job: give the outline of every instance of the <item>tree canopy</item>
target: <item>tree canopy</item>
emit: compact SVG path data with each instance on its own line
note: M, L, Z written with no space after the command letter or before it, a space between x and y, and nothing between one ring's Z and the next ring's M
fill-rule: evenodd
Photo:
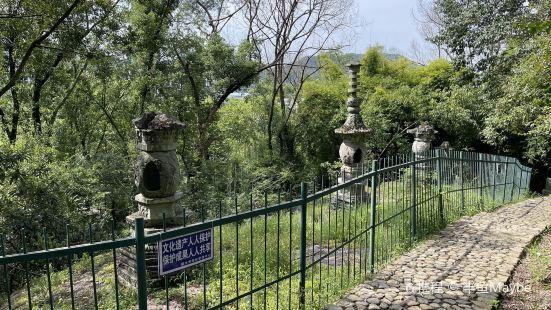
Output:
M76 225L92 218L105 225L113 218L120 223L134 207L130 198L135 192L131 172L136 155L132 119L147 111L160 111L174 116L185 123L185 130L179 138L177 152L185 178L180 186L186 193L184 204L197 208L217 205L235 185L227 182L238 175L244 180L238 186L249 187L252 182L262 191L277 190L337 167L340 139L333 131L345 122L348 74L344 65L355 57L342 51L338 33L351 29L352 1L255 0L245 1L154 0L32 1L0 0L0 43L3 50L0 69L0 226L35 230L44 225L57 230L61 221ZM359 94L364 121L371 131L365 142L371 159L409 152L413 138L405 131L422 121L429 121L440 133L434 145L447 141L456 149L513 155L536 169L532 189L540 190L551 169L550 34L549 1L484 1L436 0L430 8L430 21L434 27L427 39L443 49L448 56L421 65L403 57L388 59L382 46L371 46L360 58ZM226 29L231 24L245 27L241 37Z

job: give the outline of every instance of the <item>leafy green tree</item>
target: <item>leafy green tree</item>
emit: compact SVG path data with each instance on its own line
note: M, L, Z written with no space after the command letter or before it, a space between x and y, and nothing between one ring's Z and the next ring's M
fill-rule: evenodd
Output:
M438 31L427 39L443 48L458 68L467 66L477 71L484 72L494 66L498 66L502 58L499 57L503 52L508 40L514 36L522 36L522 32L514 25L519 22L529 13L529 9L524 0L477 0L473 1L453 0L436 0L433 5L434 15L438 20L433 20L437 25Z
M6 56L1 64L6 73L0 83L5 84L0 92L0 118L4 131L11 142L15 142L21 122L30 121L36 134L42 134L44 108L54 109L48 105L49 99L59 91L57 87L66 82L64 74L59 72L67 69L67 62L77 58L85 59L97 49L106 31L113 31L117 28L115 24L109 22L111 17L116 14L115 5L108 1L99 0L82 3L78 0L69 2L65 1L39 1L33 2L5 1L6 14L2 17L3 21L0 25L0 34ZM4 95L8 90L11 95L9 99Z
M320 58L321 71L319 79L306 82L304 88L300 104L292 122L294 132L296 132L297 153L305 165L304 170L316 173L320 170L323 163L331 163L336 160L341 139L334 133L335 129L341 126L346 117L345 113L346 93L348 80L343 68L331 60L328 54L323 54Z
M549 64L551 60L551 38L549 34L536 37L532 42L533 46L531 54L520 62L512 71L515 74L507 78L503 85L503 96L496 103L495 107L486 120L486 126L483 131L483 135L486 141L504 151L523 158L537 167L536 172L539 179L537 187L542 187L544 177L549 174L551 167L550 159L551 155L551 68Z
M190 121L194 124L194 134L195 138L192 145L196 151L195 158L199 161L209 160L210 154L210 147L214 141L215 135L211 133L218 116L218 111L232 93L251 84L259 73L265 69L255 57L252 47L249 43L245 42L235 48L230 45L218 34L212 34L206 41L194 36L184 37L177 41L174 48L178 61L177 70L181 70L183 80L179 81L183 88L188 90L189 100L180 103L190 107L192 112Z

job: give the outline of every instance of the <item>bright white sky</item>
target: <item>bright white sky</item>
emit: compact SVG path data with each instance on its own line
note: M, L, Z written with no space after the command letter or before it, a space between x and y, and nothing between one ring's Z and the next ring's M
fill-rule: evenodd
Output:
M352 33L347 33L337 40L345 44L344 51L347 52L362 54L371 46L380 45L384 46L385 51L392 53L398 53L416 61L425 62L436 58L433 48L428 42L426 42L420 33L415 19L413 15L417 6L417 0L354 0L355 23L358 27L353 27ZM246 26L239 23L231 23L223 30L230 42L237 44L242 40L245 32ZM411 47L414 41L420 52L415 56Z
M417 4L417 0L355 0L358 11L357 19L360 23L360 27L357 31L356 40L351 46L345 50L356 53L363 53L369 47L375 45L383 45L387 51L394 51L406 56L412 57L411 43L415 41L424 57L428 59L435 59L430 44L424 40L418 29L416 21L413 15Z

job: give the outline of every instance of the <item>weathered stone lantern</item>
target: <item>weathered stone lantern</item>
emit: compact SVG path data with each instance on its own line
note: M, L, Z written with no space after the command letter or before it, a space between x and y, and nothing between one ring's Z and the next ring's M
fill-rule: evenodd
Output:
M151 234L162 230L164 223L167 228L183 224L183 211L179 203L183 194L178 189L180 181L179 167L176 152L178 134L185 125L174 118L162 113L148 112L132 121L137 135L137 148L139 152L135 168L135 184L140 192L134 198L138 205L138 211L127 216L127 221L132 224L135 218L144 218L145 234ZM120 248L120 258L118 262L123 283L132 288L136 282L136 265L135 248ZM155 244L147 244L146 249L146 267L150 285L158 284L160 279L158 275L157 266L158 253Z
M179 202L183 194L178 189L180 178L179 167L176 152L177 139L179 131L183 129L184 124L165 114L153 112L148 112L133 121L137 136L137 148L139 153L135 167L135 183L140 193L134 197L139 208L137 213L133 214L129 217L144 217L145 228L163 228L163 213L168 227L182 224L182 212Z
M363 144L367 135L370 131L366 127L363 122L360 112L360 101L357 97L357 81L360 64L348 64L347 67L349 71L350 79L348 92L347 109L348 113L346 121L341 127L336 129L335 132L342 137L343 141L340 146L339 151L339 155L342 163L341 176L338 181L341 184L360 175L362 167L366 154ZM338 196L339 200L351 203L360 197L365 192L364 184L355 184L345 190L339 191Z
M422 122L418 127L411 129L407 130L407 133L414 134L415 138L412 147L412 151L415 156L416 161L417 160L426 158L426 154L431 148L431 144L435 137L438 131L436 130L426 122ZM419 168L424 168L427 166L420 163Z

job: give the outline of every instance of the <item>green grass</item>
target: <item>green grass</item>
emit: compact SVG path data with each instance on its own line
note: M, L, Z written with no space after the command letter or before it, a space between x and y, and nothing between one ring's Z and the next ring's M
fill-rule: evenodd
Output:
M102 253L94 256L97 291L98 307L101 309L114 309L115 305L114 288L115 288L114 269L111 253ZM78 309L90 309L94 307L94 303L92 291L92 286L91 261L89 255L85 254L80 258L74 260L72 266L72 275L74 280L75 306ZM69 270L65 269L60 271L52 272L50 278L55 309L71 309L71 291L69 283ZM41 309L45 309L49 308L49 301L48 280L46 276L32 278L30 288L32 304L33 308ZM121 290L119 303L122 309L128 309L135 305L137 298L135 290L127 289L119 285ZM25 288L21 288L12 298L12 307L15 309L28 309L28 303L27 292ZM3 301L3 306L6 306L5 301Z
M536 242L527 248L527 253L530 259L529 260L529 266L528 266L532 276L531 280L533 284L538 283L543 283L549 275L551 270L551 248L547 247L543 247L539 242ZM546 290L551 291L551 284L547 284ZM547 229L547 234L551 233L551 230Z

